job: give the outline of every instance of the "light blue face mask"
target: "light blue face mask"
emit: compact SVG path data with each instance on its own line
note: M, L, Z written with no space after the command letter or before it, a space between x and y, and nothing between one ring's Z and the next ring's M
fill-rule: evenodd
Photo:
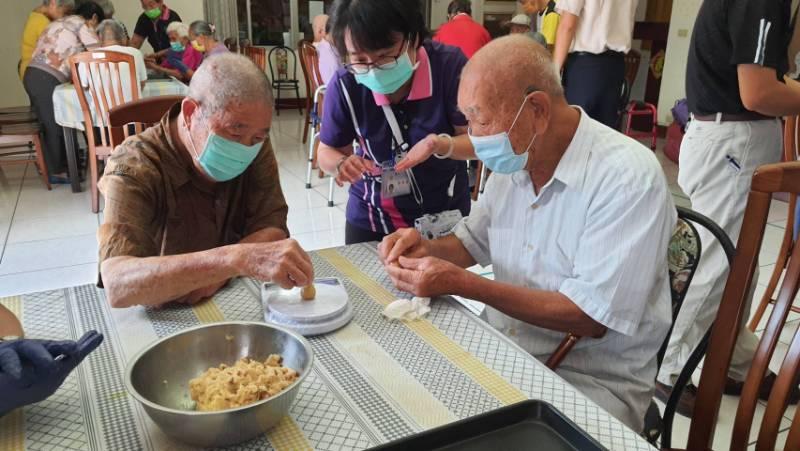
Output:
M226 139L212 132L208 137L203 153L198 157L194 143L190 140L196 159L207 175L218 182L227 182L239 176L251 165L263 146L263 142L248 146Z
M180 42L179 41L175 41L170 44L172 50L176 52L182 52L185 50L185 46Z
M535 133L524 153L518 155L515 153L510 140L509 134L519 118L527 100L526 98L519 110L515 119L508 131L493 135L485 136L473 136L470 128L468 131L469 138L475 150L477 156L491 171L503 174L510 174L524 169L527 164L529 157L529 151L535 141L537 136Z
M366 74L354 74L356 81L376 93L384 95L392 94L402 87L412 76L416 68L411 62L408 52L408 44L402 56L398 57L397 64L391 63L377 67L372 67Z

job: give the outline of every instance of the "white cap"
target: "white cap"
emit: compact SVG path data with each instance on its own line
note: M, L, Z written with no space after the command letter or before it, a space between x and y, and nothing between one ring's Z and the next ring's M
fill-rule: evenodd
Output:
M513 17L509 23L509 25L518 25L531 27L531 20L529 16L524 14L518 14Z

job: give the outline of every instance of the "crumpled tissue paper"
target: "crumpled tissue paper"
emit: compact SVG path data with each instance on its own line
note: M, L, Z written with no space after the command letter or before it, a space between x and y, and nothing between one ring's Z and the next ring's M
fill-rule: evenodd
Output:
M431 310L429 306L430 302L430 298L415 297L411 300L405 299L400 299L393 302L386 307L383 312L384 316L391 320L406 321L414 321L422 318Z

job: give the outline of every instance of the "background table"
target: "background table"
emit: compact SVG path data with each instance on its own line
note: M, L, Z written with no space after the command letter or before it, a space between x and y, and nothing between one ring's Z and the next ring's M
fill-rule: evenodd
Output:
M71 84L64 84L57 87L53 94L54 113L56 122L64 128L65 141L67 153L69 175L71 179L73 192L80 192L81 188L76 156L75 134L76 130L84 131L83 113L75 87ZM150 80L146 81L140 97L144 98L169 95L188 95L188 85L169 78L168 80ZM99 123L92 100L88 98L94 123Z
M231 449L319 449L324 450L361 449L530 398L547 401L611 450L650 450L649 444L530 356L452 299L437 300L427 319L407 324L388 321L380 314L385 305L402 294L395 291L379 262L374 245L365 244L312 253L318 277L341 277L357 312L354 321L335 333L309 339L315 351L314 367L301 388L288 417L267 434ZM3 299L3 303L20 314L28 336L53 339L76 338L85 330L98 329L107 339L70 377L52 398L0 418L0 450L32 449L154 450L186 448L165 437L124 389L124 367L132 356L154 340L198 324L222 321L262 321L263 314L258 285L250 280L237 280L210 301L194 307L140 308L112 311L98 288L86 286Z

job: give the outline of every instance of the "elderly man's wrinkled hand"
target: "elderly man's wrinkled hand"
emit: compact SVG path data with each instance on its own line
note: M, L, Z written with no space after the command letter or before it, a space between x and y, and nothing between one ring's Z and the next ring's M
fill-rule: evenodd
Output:
M63 383L72 370L78 366L88 354L95 350L103 342L103 335L95 331L90 331L77 341L50 341L26 339L0 343L0 391L3 395L0 399L0 416L16 408L41 401L52 395Z
M242 271L243 275L265 281L269 281L279 285L286 290L298 286L302 287L311 284L314 279L314 269L310 257L294 239L287 239L282 241L267 243L241 244L243 257Z
M426 161L436 152L439 147L439 141L441 138L434 134L430 134L425 138L417 143L401 161L397 164L395 169L400 172L413 168Z
M335 179L337 183L340 187L347 183L354 183L362 179L365 173L373 173L375 169L375 164L371 161L355 155L350 155L340 164L338 169L339 171Z
M379 246L379 255L384 265L396 263L400 256L411 258L421 258L429 256L428 242L424 240L418 231L412 228L401 229L392 234L385 237Z
M465 270L443 260L432 257L427 257L419 259L400 257L397 262L388 264L386 269L394 284L398 289L418 297L434 297L451 294L455 294L460 280Z

